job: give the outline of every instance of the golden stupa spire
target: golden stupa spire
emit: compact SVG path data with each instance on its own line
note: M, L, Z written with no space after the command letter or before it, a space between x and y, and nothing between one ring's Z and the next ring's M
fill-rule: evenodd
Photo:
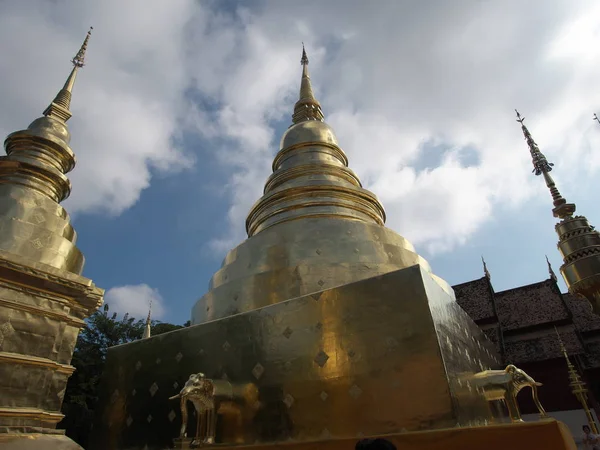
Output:
M483 269L485 277L489 280L491 280L491 275L489 271L488 270L486 262L483 256L481 256L482 263L483 265Z
M558 281L557 277L547 256L546 254L545 256L546 260L550 277L550 278L556 282Z
M598 430L592 414L587 402L587 390L585 382L584 382L574 366L571 362L565 346L556 327L554 328L557 335L561 351L566 361L569 375L570 385L572 392L580 402L586 414L589 426L594 434L598 434Z
M552 195L554 205L553 212L554 216L562 220L554 226L559 238L558 247L564 263L559 269L571 294L581 294L590 301L596 314L600 314L600 235L584 216L574 216L575 204L569 203L562 197L549 173L552 169L552 165L546 159L539 149L524 123L524 118L517 112L517 120L520 124L531 153L534 167L533 172L537 175L543 175Z
M324 119L320 104L315 98L312 87L308 70L309 61L303 44L301 61L302 69L302 74L299 98L295 105L292 120L294 124L308 120L316 120L323 121Z
M6 157L4 157L4 165L0 173L0 183L13 183L33 189L39 193L57 202L61 202L69 196L71 189L71 184L66 174L74 168L76 161L75 155L69 146L70 134L66 122L72 115L69 109L71 98L71 94L78 69L84 66L85 53L91 33L91 27L80 49L71 61L74 66L64 86L44 112L42 116L31 123L27 129L15 132L7 136L5 143Z
M593 120L597 121L600 125L600 120L597 115L598 114L594 113L594 114Z
M151 318L152 298L150 301L148 314L147 317L143 334L142 339L146 339L151 337Z
M81 47L74 58L71 61L73 65L73 68L66 81L63 87L52 102L46 109L43 114L47 116L53 117L66 122L72 115L69 110L72 92L78 69L84 66L85 53L93 27L90 27Z
M524 119L516 109L517 120L521 125L522 130L530 151L534 168L532 172L537 176L543 175L547 186L550 190L553 200L554 207L553 212L554 216L563 219L572 216L576 209L575 204L568 203L562 196L556 187L554 181L549 173L552 170L553 164L549 163L533 139L529 131L524 123Z

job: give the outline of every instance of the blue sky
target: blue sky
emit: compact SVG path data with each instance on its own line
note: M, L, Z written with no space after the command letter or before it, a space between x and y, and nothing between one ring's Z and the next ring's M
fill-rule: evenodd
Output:
M87 66L81 71L74 92L70 128L78 165L70 175L75 191L64 204L72 215L87 262L84 273L107 291L106 299L113 309L142 317L151 298L158 319L183 324L228 250L244 239L244 217L261 192L281 135L289 123L300 80L300 42L306 42L313 83L328 122L334 127L352 168L387 208L388 226L409 239L430 262L435 273L453 285L483 276L480 257L484 254L497 291L543 280L548 276L545 253L558 271L560 264L549 195L541 178L532 175L528 150L512 110L518 108L543 152L556 166L553 173L564 196L595 224L600 224L597 200L600 166L600 125L591 120L594 112L600 113L600 95L596 86L600 73L600 9L593 1L537 0L529 2L433 1L420 6L408 1L381 1L375 9L363 2L309 1L198 2L191 0L118 2L110 0L95 4L71 1L39 2L38 9L14 0L0 4L1 87L0 130L4 135L27 126L54 96L69 72L69 59L76 52L90 23L95 29L88 49Z

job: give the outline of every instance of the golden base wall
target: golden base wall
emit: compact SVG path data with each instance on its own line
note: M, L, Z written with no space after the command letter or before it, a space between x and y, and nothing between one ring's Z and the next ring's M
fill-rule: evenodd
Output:
M577 447L567 427L563 423L553 420L541 421L543 422L498 425L477 427L468 427L457 429L446 429L379 436L393 443L398 450L526 450L542 449L547 450L576 450ZM354 448L358 439L353 438L304 443L289 442L278 444L239 446L217 446L221 450L233 449L270 450L280 449L287 450L350 450ZM176 443L175 449L186 449L199 447L190 447L191 439L187 439Z
M159 449L170 445L178 435L181 422L178 400L168 400L179 391L191 373L204 372L208 378L229 380L233 384L255 384L258 389L257 397L249 396L221 411L217 421L217 442L244 444L259 442L312 441L328 438L348 438L365 435L482 424L495 419L481 390L470 385L467 376L497 364L491 345L479 329L449 295L418 265L406 269L211 322L109 349L92 441L97 449ZM192 418L188 432L191 437L195 432L195 422Z
M70 365L79 330L84 324L83 320L101 303L102 291L96 287L86 278L38 263L34 263L24 258L0 250L0 432L53 433L57 423L62 419L61 406L68 378L75 369Z

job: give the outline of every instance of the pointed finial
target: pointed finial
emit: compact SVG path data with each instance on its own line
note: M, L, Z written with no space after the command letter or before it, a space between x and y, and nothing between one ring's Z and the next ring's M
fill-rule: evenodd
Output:
M151 336L151 316L152 304L152 300L151 298L149 305L149 310L148 314L142 339L150 338Z
M491 275L489 271L488 270L486 262L483 256L481 256L481 258L483 266L484 274L487 279L488 277L488 280L491 280Z
M538 176L545 172L550 172L555 164L549 163L545 157L541 152L532 137L524 123L525 117L522 117L519 112L515 109L517 117L517 122L521 123L522 130L531 152L534 168L532 172L537 176Z
M598 114L594 113L594 114L593 120L597 121L600 125L600 120L597 115Z
M309 62L305 49L304 43L302 41L302 52L301 65L308 65L309 63Z
M308 70L308 65L309 61L305 49L304 43L302 43L302 55L301 59L302 71L301 85L300 89L299 98L295 105L292 120L294 124L309 120L313 120L324 121L324 116L322 112L320 104L315 98L312 87Z
M64 85L50 105L46 109L43 114L47 116L55 118L65 122L72 116L71 112L69 111L72 91L78 69L84 66L85 55L93 27L90 28L78 52L72 59L73 68Z
M551 279L555 282L559 281L558 280L558 279L546 254L545 257L547 262L549 274Z
M74 58L71 61L75 67L76 67L80 68L84 66L85 53L87 49L87 47L91 33L94 27L90 27L85 38L83 43L81 47Z
M546 158L540 150L524 123L525 118L521 116L519 112L515 109L517 117L517 122L521 123L521 128L530 151L534 168L532 172L537 176L543 175L546 184L549 189L552 196L554 205L553 212L554 216L563 219L572 216L576 208L574 204L567 203L566 199L564 199L556 187L555 183L549 173L554 165L548 162Z

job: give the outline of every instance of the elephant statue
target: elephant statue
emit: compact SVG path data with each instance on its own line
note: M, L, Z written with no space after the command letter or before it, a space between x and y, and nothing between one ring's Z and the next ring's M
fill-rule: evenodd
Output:
M537 382L525 372L513 365L509 365L503 370L486 370L473 375L472 380L475 386L482 388L485 396L488 401L502 400L506 405L512 422L521 422L522 420L516 397L520 390L527 386L531 388L533 400L539 412L541 418L549 418L539 400L537 388L543 384Z
M180 431L180 437L183 438L187 437L188 414L187 407L187 401L191 401L195 409L198 421L196 432L195 441L198 440L202 429L206 428L205 438L202 443L209 444L213 444L215 437L215 422L216 416L215 411L214 388L212 380L206 378L202 372L190 375L184 386L178 394L169 398L171 400L179 398L182 418L182 423Z
M180 399L182 422L180 433L180 438L187 438L187 426L188 422L187 401L191 401L195 408L198 420L194 442L199 441L202 432L204 436L202 444L214 444L216 436L216 427L217 413L228 414L222 409L227 407L228 412L245 408L252 411L259 407L257 387L253 383L233 384L225 380L212 379L206 378L202 372L191 375L179 393L169 399ZM242 425L238 420L236 428Z

